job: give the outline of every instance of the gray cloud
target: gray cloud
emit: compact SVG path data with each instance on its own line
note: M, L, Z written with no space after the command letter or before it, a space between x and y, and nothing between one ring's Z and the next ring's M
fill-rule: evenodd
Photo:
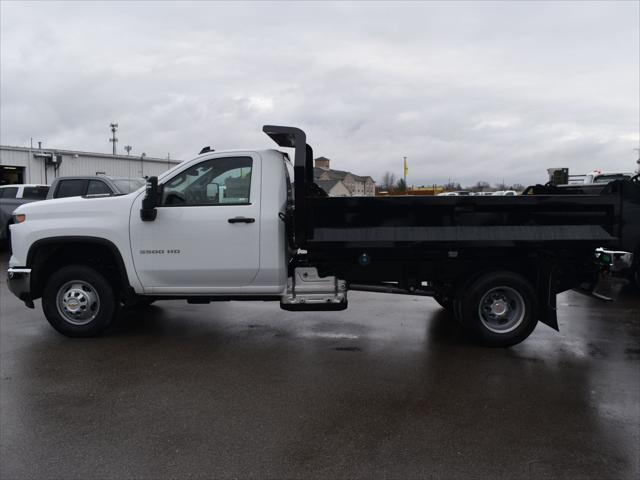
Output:
M0 33L0 143L26 145L31 137L53 147L110 151L108 122L119 121L121 145L132 144L136 153L188 159L207 143L219 148L272 147L260 130L262 123L298 125L306 130L317 154L332 158L336 167L380 178L387 169L401 174L402 156L409 157L410 184L442 182L450 177L464 184L479 180L530 183L543 180L548 166L568 166L577 173L593 169L632 170L640 137L640 8L638 2L424 3L177 3L2 3Z

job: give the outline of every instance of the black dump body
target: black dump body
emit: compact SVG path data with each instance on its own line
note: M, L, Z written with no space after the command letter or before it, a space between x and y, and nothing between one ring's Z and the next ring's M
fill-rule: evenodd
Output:
M303 131L290 127L265 126L263 130L281 146L295 147L295 208L289 218L293 245L308 252L297 260L318 267L321 274L336 275L352 283L376 284L391 282L413 291L426 283L435 289L446 289L479 272L503 268L528 274L544 296L577 286L594 273L594 250L599 247L620 248L624 243L625 222L622 215L636 215L640 195L636 185L592 192L537 188L522 196L487 197L473 196L424 197L408 196L376 197L326 197L315 185L311 176L313 154Z
M380 245L390 248L419 244L425 247L444 247L452 249L466 247L514 247L546 244L550 242L555 246L579 243L602 246L615 244L621 226L616 220L620 212L620 199L616 196L607 195L585 196L535 196L493 197L467 196L420 197L412 196L307 198L308 244L314 246L339 244L343 248L360 248L365 246Z
M413 196L324 198L307 196L306 237L305 246L310 262L324 271L356 283L372 283L394 281L417 289L422 281L458 283L461 278L484 270L504 268L509 270L542 271L548 277L554 270L557 282L556 293L582 283L593 271L593 254L597 247L619 248L621 232L621 201L619 195L532 195L508 197L417 197Z
M621 250L635 253L640 256L640 183L637 176L635 181L620 180L605 184L547 186L537 185L528 188L524 193L532 195L575 197L598 196L602 198L609 198L620 203L618 214L612 221L619 225L617 231L613 231L619 240L617 247Z

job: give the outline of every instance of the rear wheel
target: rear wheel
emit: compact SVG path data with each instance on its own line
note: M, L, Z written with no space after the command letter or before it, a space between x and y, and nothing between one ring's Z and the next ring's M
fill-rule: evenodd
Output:
M44 313L48 321L56 330L64 335L72 337L89 337L98 335L111 325L116 317L118 304L113 288L105 277L92 268L82 265L72 265L61 269L52 275L48 281L43 292L42 303Z
M459 316L465 328L472 333L479 342L489 346L506 347L514 345L524 340L532 333L537 323L537 300L534 288L526 278L513 272L503 271L487 273L472 283L459 300Z

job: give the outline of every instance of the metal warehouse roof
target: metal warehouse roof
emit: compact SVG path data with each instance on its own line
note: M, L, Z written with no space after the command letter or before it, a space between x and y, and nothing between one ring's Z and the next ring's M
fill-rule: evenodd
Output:
M141 154L135 155L114 155L110 153L91 152L53 148L36 148L1 145L0 146L0 150L8 150L37 153L38 152L54 152L58 154L69 155L76 155L86 157L103 158L107 159L128 160L140 159ZM182 160L162 158L147 156L145 153L144 162L158 162L176 164L181 163Z

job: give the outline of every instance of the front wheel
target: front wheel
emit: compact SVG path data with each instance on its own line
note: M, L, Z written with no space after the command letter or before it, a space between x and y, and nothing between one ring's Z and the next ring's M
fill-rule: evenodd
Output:
M463 295L460 301L460 318L465 328L469 331L484 345L500 347L508 347L521 342L531 334L537 325L537 317L538 303L534 288L526 278L514 272L502 271L488 273L480 277L472 283Z
M92 268L82 265L72 265L61 269L52 275L48 281L43 292L42 303L44 313L48 321L58 332L70 337L89 337L99 335L112 324L116 316L118 303L113 288L105 277Z

